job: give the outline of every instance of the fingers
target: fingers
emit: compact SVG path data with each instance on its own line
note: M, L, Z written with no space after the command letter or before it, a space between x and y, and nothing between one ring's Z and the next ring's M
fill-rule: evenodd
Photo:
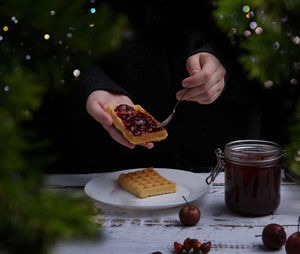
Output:
M212 55L208 53L200 53L193 56L198 57L198 61L200 66L200 71L189 77L183 80L182 83L183 87L188 88L194 87L198 85L207 83L211 78L216 71L221 67L225 70L217 58ZM187 63L189 62L191 61L187 61ZM193 62L195 61L194 59Z
M190 76L192 76L199 72L200 72L201 68L200 63L199 54L196 54L191 56L187 59L186 64L187 71L188 71Z
M194 101L199 103L200 104L210 104L214 102L220 95L222 93L223 87L223 81L221 81L212 86L210 90L205 91L202 93L197 94L197 92L185 99L187 101Z
M112 138L114 140L122 145L127 147L131 149L135 148L135 145L129 142L117 128L113 124L112 116L103 109L109 105L125 104L132 105L133 103L128 96L120 94L115 94L102 90L98 90L91 93L88 98L86 104L86 109L89 114L97 121L101 124L103 128L107 131ZM140 145L151 150L155 145L151 142Z
M89 100L87 104L87 110L90 115L103 126L103 127L115 141L129 148L133 149L136 145L131 144L128 140L124 138L120 131L116 129L113 125L113 121L109 113L106 112L98 102L97 100Z
M113 121L109 113L105 112L101 105L96 101L98 100L90 100L92 101L88 101L86 107L88 113L97 121L103 125L108 125L108 126L112 125Z
M131 149L135 148L136 145L128 141L116 127L112 126L107 129L107 130L110 135L114 140L122 145L127 147ZM154 147L154 143L152 142L147 142L149 143L141 144L139 145L142 146L148 149L152 149Z
M201 81L197 81L200 83L195 83L195 85L186 87L186 89L190 89L189 90L185 96L185 99L194 94L197 89L198 91L198 93L204 92L210 89L211 87L224 80L225 72L225 70L221 65L218 70L211 75L205 82L201 83ZM183 91L178 92L179 97L185 91L181 90ZM224 82L223 82L223 86L224 84Z
M216 100L219 96L224 88L225 69L216 57L208 53L198 53L191 57L187 60L187 69L189 72L194 74L188 77L182 81L182 85L185 89L181 90L176 94L176 98L179 99L187 88L188 90L183 99L187 101L194 101L203 104L209 104ZM197 72L194 70L200 70Z
M107 129L108 132L112 138L113 139L117 142L124 146L125 146L131 149L135 148L135 145L131 143L125 138L124 137L120 131L113 126ZM148 149L152 149L154 146L153 142L149 142L149 143L142 144L140 145Z
M180 91L176 94L177 99L179 99L185 91L187 89L189 89L188 90L183 99L183 100L190 101L195 101L201 104L209 104L216 100L221 93L224 88L225 83L224 82L224 78L225 72L223 67L220 67L220 70L217 70L207 82L193 87L187 88Z
M212 66L211 64L207 64L202 67L201 71L192 76L191 76L187 78L182 81L182 86L186 88L190 88L195 87L199 85L207 83L212 77L215 73L217 69L215 67L217 66ZM218 74L221 76L221 73Z
M111 137L113 139L120 144L127 147L131 149L135 148L135 145L131 143L126 139L125 139L120 131L113 126L111 126L106 129L109 134Z
M102 108L97 102L98 101L94 101L94 102L87 106L88 113L96 120L98 121L114 140L122 145L127 147L131 149L135 148L135 145L129 142L122 134L113 124L113 121L109 113L105 112ZM155 145L151 142L144 144L141 145L149 149L152 149Z
M141 144L141 146L143 146L149 149L152 149L154 147L154 143L152 142L148 142L150 143Z

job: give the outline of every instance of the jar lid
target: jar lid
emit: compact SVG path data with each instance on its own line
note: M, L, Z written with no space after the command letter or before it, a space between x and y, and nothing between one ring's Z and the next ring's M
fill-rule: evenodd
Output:
M225 160L228 160L243 163L269 163L280 159L283 155L280 145L274 142L263 140L236 140L238 141L233 141L226 144L225 148L224 155Z

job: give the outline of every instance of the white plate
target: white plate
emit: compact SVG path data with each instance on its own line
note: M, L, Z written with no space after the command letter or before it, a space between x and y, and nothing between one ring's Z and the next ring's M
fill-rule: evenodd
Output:
M146 210L163 209L177 206L185 203L183 196L190 202L195 200L201 197L207 193L210 187L206 183L205 178L195 173L175 169L161 168L155 168L156 171L166 178L176 183L177 185L177 192L175 193L160 195L141 199L128 192L120 187L117 181L118 177L121 173L125 173L141 169L132 169L109 173L103 173L101 176L91 180L86 184L84 190L86 194L97 201L117 207L138 210Z

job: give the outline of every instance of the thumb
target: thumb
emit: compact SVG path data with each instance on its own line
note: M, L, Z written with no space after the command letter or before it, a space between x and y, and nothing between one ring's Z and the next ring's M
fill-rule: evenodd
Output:
M97 121L103 125L108 125L108 126L112 125L113 120L112 119L109 113L106 112L98 103L94 103L89 109L88 111L93 118Z
M102 113L102 123L107 125L110 126L113 124L113 120L110 114L103 110L102 109L101 115Z
M192 76L199 72L200 72L201 68L200 61L200 54L196 54L191 56L187 59L186 63L186 67L188 72L190 76Z

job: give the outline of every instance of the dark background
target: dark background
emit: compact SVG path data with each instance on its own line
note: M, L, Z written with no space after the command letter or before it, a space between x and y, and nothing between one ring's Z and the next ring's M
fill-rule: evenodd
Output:
M249 81L236 59L241 52L236 45L231 44L226 36L215 26L212 18L207 10L211 10L209 5L199 16L197 6L193 6L189 11L197 11L190 16L196 18L196 24L202 25L207 24L204 30L217 49L217 54L227 71L227 78L226 87L221 97L211 105L200 105L189 102L183 102L178 108L174 119L168 128L169 138L156 144L151 151L139 146L132 150L122 146L111 139L102 126L89 116L85 109L85 97L79 81L74 82L72 88L66 93L58 93L55 89L49 90L41 110L38 115L36 123L41 131L41 136L50 138L54 146L44 152L52 154L56 158L46 171L50 173L80 173L114 171L128 168L159 167L177 168L200 172L209 171L216 163L214 151L218 147L223 149L225 144L233 140L244 139L263 139L277 142L282 145L288 141L287 128L300 89L296 87L275 84L272 88L266 88L254 81ZM157 14L150 17L140 10L146 11L134 1L130 6L115 5L111 0L113 8L126 13L131 19L131 27L134 32L132 36L124 41L119 50L95 61L97 65L102 67L115 82L126 87L135 104L140 104L154 116L159 121L164 120L176 102L175 94L180 88L181 80L186 77L184 52L177 52L181 42L180 31L184 31L184 20L177 16L175 25L174 16L175 10L161 1L157 1L162 5L150 11ZM160 8L165 13L156 12ZM169 20L168 15L173 18Z

